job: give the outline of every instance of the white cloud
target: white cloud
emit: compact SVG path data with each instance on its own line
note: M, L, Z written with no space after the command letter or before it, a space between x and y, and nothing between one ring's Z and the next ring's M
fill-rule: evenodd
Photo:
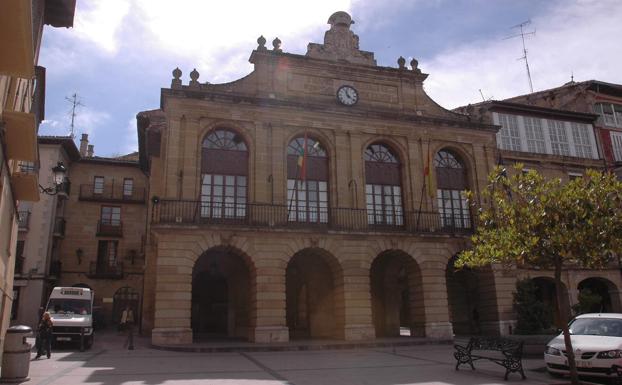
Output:
M123 151L122 155L128 154L133 152L138 151L137 130L136 121L136 117L132 116L128 121L126 127L124 135L124 141Z
M79 137L81 133L86 133L90 136L97 136L97 130L111 120L111 116L108 112L95 110L88 107L79 107L74 120L74 136ZM65 114L55 114L41 122L39 131L40 135L69 135L71 132L71 116L69 112Z
M616 0L600 1L592 0L560 1L551 7L549 12L532 17L532 26L536 28L536 35L526 40L529 62L535 91L559 86L570 80L571 72L575 77L575 82L595 78L604 81L622 83L622 74L617 66L622 60L622 50L618 49L621 33L622 3ZM426 83L428 93L443 106L450 108L481 101L480 88L487 98L501 99L528 93L529 87L524 62L516 60L523 55L520 39L500 40L496 36L494 40L474 42L470 45L446 50L432 59L421 63L422 70L431 74Z
M82 2L75 15L74 32L77 37L97 44L100 48L109 53L115 53L119 45L119 31L130 9L130 5L129 1L123 0L91 0L87 2Z

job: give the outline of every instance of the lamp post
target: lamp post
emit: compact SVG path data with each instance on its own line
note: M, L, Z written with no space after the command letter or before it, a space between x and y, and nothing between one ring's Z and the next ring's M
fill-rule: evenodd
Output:
M54 186L46 188L40 185L39 186L42 192L49 195L56 195L59 191L58 187L64 183L65 179L66 172L66 168L63 163L59 161L56 166L52 168L53 175L54 181Z

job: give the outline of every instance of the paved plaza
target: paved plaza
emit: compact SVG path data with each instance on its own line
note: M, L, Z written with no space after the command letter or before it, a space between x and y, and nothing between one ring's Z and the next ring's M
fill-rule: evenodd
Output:
M263 385L282 384L302 385L323 384L364 384L385 385L400 384L441 385L510 384L514 383L523 385L561 383L545 374L542 358L528 358L524 360L527 378L524 382L518 374L511 374L508 382L503 381L504 368L491 363L478 362L476 372L469 369L454 370L453 347L447 344L410 346L393 348L371 348L348 350L321 350L266 352L194 353L157 350L150 347L148 338L136 338L135 349L131 351L123 348L124 337L113 333L99 334L93 349L81 353L71 349L54 351L51 359L44 358L30 361L30 380L27 385L61 385L84 384L118 385L161 384L259 384Z

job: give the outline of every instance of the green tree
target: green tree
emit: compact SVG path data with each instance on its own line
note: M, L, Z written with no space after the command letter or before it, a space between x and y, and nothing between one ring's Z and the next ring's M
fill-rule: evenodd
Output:
M513 295L513 304L517 315L516 334L540 334L549 329L552 323L550 309L538 298L537 293L538 287L532 279L524 279L516 282L516 291Z
M559 179L546 179L536 171L522 172L522 165L518 164L510 177L502 167L496 167L488 178L488 186L482 193L483 206L479 207L477 232L472 238L472 248L461 253L455 266L480 266L490 264L500 264L510 267L536 267L553 270L558 305L556 311L562 324L572 383L579 384L574 356L567 324L568 306L567 298L563 294L561 279L562 270L567 266L591 268L603 267L613 260L613 256L622 252L622 186L613 174L588 171L585 176L564 183ZM469 200L473 202L473 193L467 193Z
M580 290L578 297L578 301L572 308L573 312L577 315L593 312L599 312L603 297L597 293L593 293L591 290L586 288L587 289Z

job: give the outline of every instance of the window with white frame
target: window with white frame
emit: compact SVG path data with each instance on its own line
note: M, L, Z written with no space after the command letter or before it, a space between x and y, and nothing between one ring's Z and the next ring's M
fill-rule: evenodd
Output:
M502 127L499 134L501 138L501 148L506 150L521 151L521 147L520 134L518 124L517 116L513 115L503 114L499 114L499 122Z
M594 112L599 115L602 119L603 123L608 126L622 127L622 105L609 103L596 103L594 106Z
M546 153L545 136L542 127L540 118L528 117L523 117L525 125L525 131L527 140L528 150L529 152L538 153Z
M571 127L573 138L576 156L586 158L593 158L592 148L589 136L588 126L580 123L572 122Z
M610 136L613 150L613 153L615 161L622 162L622 132L610 132Z
M570 156L570 148L568 138L565 127L564 122L551 120L547 120L547 122L550 138L551 143L551 147L553 154L559 155Z

